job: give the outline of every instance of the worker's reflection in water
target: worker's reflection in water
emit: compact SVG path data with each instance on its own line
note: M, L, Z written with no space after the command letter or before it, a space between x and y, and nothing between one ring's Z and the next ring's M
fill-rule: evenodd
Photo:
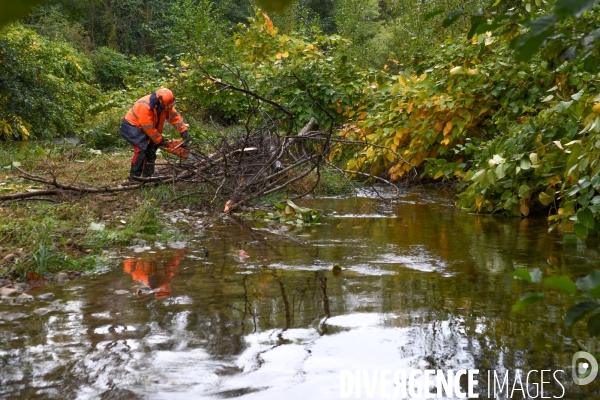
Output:
M131 275L134 280L141 282L153 290L152 296L157 299L164 299L172 295L171 280L179 271L178 267L180 263L184 258L185 249L183 249L157 254L148 254L138 258L129 258L124 260L124 268L125 272Z

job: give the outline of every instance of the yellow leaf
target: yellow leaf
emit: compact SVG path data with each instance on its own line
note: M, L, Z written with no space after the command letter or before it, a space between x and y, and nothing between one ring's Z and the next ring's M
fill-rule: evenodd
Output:
M279 59L278 60L282 58L282 53L277 53L275 57L277 58L275 59Z
M441 143L441 144L446 145L448 145L450 142L450 138L445 138Z
M399 83L404 86L405 84L406 86L406 82L402 76L399 76L398 79Z
M439 171L435 174L434 179L437 179L443 176L443 171L441 170Z
M548 179L549 186L550 185L555 185L561 182L562 180L562 178L558 175L556 175Z
M441 132L443 128L443 123L441 121L437 121L434 126L435 133L436 132Z
M477 211L480 211L482 207L485 197L485 195L483 194L479 194L481 195L476 196L475 200L475 204L477 208Z
M30 134L26 128L26 127L20 124L19 123L18 130L21 134L23 139L27 139L27 138Z
M263 17L265 18L265 27L267 31L271 36L275 36L276 32L275 28L274 28L272 20L270 19L266 13L263 13Z
M392 153L388 153L387 156L388 161L393 162L395 159L395 155Z
M281 57L286 58L290 57L289 56L289 52L285 51L287 52L282 53L281 56Z
M368 115L368 113L366 112L362 112L358 118L359 120L362 119L366 118Z
M444 136L445 136L452 131L453 125L451 121L448 121L446 124L443 132Z

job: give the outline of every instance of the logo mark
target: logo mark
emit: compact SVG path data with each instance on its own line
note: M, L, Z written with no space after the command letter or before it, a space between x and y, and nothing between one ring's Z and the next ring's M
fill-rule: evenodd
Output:
M574 383L578 385L586 385L590 383L595 379L598 374L598 364L594 356L586 351L581 351L574 354L572 360L572 374Z

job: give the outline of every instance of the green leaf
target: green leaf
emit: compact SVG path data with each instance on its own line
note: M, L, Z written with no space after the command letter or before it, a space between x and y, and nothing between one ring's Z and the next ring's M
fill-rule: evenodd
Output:
M531 167L531 161L528 159L523 158L520 162L520 168L523 170L529 170Z
M538 284L541 283L542 275L542 271L537 268L532 271L531 272L522 268L518 268L513 273L513 278L524 280L530 283L534 283Z
M590 229L594 229L594 216L592 212L589 208L585 208L577 212L577 221L586 227Z
M529 61L535 52L536 52L547 37L554 33L554 25L558 19L555 15L546 15L530 22L530 32L516 37L510 42L510 47L515 50L515 59L520 62L525 62Z
M570 327L577 322L586 316L590 312L599 307L598 303L589 301L585 301L576 304L570 307L567 311L564 322L567 327Z
M480 25L484 24L486 22L486 18L483 16L477 15L473 15L470 17L471 21L471 27L468 33L468 39L470 39L476 34L478 29Z
M286 206L284 204L280 203L274 203L274 206L279 209L285 209Z
M529 271L525 269L519 268L513 272L513 276L514 278L524 280L531 283L531 276Z
M595 270L586 276L577 280L576 285L579 290L583 291L587 291L596 287L600 284L600 271Z
M596 299L600 299L600 285L596 287L588 290L587 292L591 297Z
M529 195L530 187L527 185L522 185L519 187L518 194L520 198L528 197Z
M588 319L587 326L588 333L590 337L595 337L599 335L600 333L600 314L596 314L594 315Z
M598 0L557 0L555 4L555 12L557 15L562 17L567 16L572 16L578 18L587 10L591 8L596 4Z
M495 171L497 178L500 179L504 178L506 176L505 165L506 164L500 164L496 167Z
M459 10L454 10L449 12L446 17L446 18L443 22L443 27L446 28L453 24L459 17L465 14L466 13L462 10L458 9Z
M484 169L482 169L478 171L471 177L471 180L477 183L479 183L486 175L486 170Z
M545 191L539 194L539 202L546 206L550 204L554 201L556 190L551 187L548 187Z
M425 14L425 21L427 21L444 12L444 9L441 9L441 8Z
M544 286L549 289L553 289L562 291L567 293L574 294L576 293L576 288L575 284L569 277L565 276L561 276L557 277L553 276L546 279Z
M583 239L587 238L588 234L588 228L581 224L576 222L576 223L573 224L573 232L579 237Z
M512 312L517 312L526 307L545 298L545 295L541 293L536 293L528 295L527 295L521 298L512 308Z

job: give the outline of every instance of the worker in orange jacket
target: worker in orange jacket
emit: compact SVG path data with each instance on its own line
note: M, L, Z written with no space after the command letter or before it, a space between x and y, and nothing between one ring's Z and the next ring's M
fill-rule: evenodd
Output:
M179 264L184 258L184 254L185 250L181 249L168 254L158 255L154 257L134 258L128 258L123 261L125 272L131 275L134 280L142 283L149 288L153 289L152 296L157 299L163 299L172 295L171 281L173 277L179 273Z
M149 177L153 175L157 148L167 145L167 141L163 138L162 133L165 120L175 127L185 141L189 139L188 127L174 107L175 99L170 89L162 88L155 92L143 97L136 102L123 119L120 132L123 138L134 147L134 154L132 160L130 172L130 178L139 177Z

